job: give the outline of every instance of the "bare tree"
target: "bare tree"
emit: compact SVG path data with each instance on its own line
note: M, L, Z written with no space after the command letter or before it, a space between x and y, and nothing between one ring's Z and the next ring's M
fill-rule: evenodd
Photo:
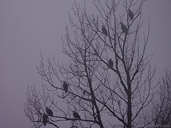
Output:
M42 55L41 58L40 64L37 69L44 82L44 87L47 92L38 94L36 91L28 91L27 99L25 105L25 111L28 118L34 123L36 127L40 127L43 123L42 116L45 111L45 107L49 107L53 110L54 114L53 116L48 116L48 120L46 123L59 127L60 122L67 122L72 127L98 127L102 128L111 127L124 127L131 128L136 126L140 117L142 110L147 107L151 100L153 95L151 91L152 87L152 80L154 72L150 64L150 59L146 52L149 34L149 26L146 35L143 31L142 14L142 7L144 0L106 0L104 3L99 0L94 0L95 9L96 13L89 15L85 5L82 7L76 3L73 5L72 12L69 16L70 18L70 27L66 27L66 34L63 39L64 47L64 52L68 57L69 61L68 65L59 64L55 61L55 57L52 61L48 60L46 65Z
M152 119L153 119L151 124L155 126L161 127L162 128L171 127L171 73L167 70L166 69L165 74L161 80L159 81L158 86L159 84L159 89L156 97L158 97L154 100L153 104L152 111Z

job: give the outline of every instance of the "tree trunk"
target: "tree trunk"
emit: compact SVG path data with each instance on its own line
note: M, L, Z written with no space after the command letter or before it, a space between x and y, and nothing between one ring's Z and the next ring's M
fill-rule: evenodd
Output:
M127 119L128 123L127 128L131 128L132 126L132 120L131 122L132 118L132 110L131 97L131 90L128 90L128 106L127 115Z

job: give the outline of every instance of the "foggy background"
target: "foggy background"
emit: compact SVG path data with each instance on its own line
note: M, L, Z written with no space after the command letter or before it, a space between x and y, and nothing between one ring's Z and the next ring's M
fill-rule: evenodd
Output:
M62 56L63 56L61 38L65 32L65 27L68 23L68 11L71 11L71 6L74 0L0 0L0 128L29 128L29 120L25 117L23 104L26 98L26 91L28 85L33 85L40 86L42 82L36 70L36 66L40 60L40 52L41 50L45 59L48 57L52 59L53 53L56 57L56 60L61 60ZM151 28L148 48L148 52L154 54L151 63L156 66L156 80L162 76L166 68L171 69L171 40L170 42L171 34L171 0L148 0L144 5L143 12L145 17L143 17L144 21L148 21L148 15L150 16ZM84 0L76 0L79 2Z

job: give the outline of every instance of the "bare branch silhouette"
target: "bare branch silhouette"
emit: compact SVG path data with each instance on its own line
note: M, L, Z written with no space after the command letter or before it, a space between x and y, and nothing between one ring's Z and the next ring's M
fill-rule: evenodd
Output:
M38 73L43 79L45 92L43 96L34 90L28 90L27 99L25 105L26 115L33 123L37 127L42 125L42 114L45 113L45 108L48 107L54 112L48 118L47 125L51 124L58 128L61 122L69 122L70 127L75 127L90 128L97 127L101 128L112 127L122 127L131 128L136 126L137 120L141 114L142 110L146 108L152 99L153 95L152 91L152 79L156 71L150 66L150 56L146 55L146 50L149 36L150 24L149 25L146 34L144 34L142 28L143 24L142 19L141 20L143 0L109 0L102 2L99 0L94 0L95 8L97 12L95 14L89 15L88 11L84 5L83 9L79 4L75 3L73 5L72 12L69 16L70 20L70 27L66 27L66 34L62 40L64 47L63 51L68 58L69 63L65 65L57 63L55 59L44 62L42 54L40 64L37 68Z

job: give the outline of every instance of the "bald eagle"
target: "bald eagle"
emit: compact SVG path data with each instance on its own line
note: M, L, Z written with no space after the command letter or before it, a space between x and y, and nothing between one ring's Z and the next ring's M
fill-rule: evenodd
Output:
M109 66L109 68L113 68L113 62L111 58L110 58L108 62Z
M127 32L128 34L128 30L126 26L121 22L120 25L121 23L121 28L122 32L126 34Z
M53 111L47 107L46 108L46 112L49 116L53 116Z
M74 118L81 119L80 115L76 112L74 110L73 113Z
M107 36L107 31L104 25L102 25L102 33Z
M132 19L133 21L134 16L133 12L129 9L128 10L128 15L131 21Z
M65 92L66 94L68 90L68 85L64 80L63 84L63 88Z

